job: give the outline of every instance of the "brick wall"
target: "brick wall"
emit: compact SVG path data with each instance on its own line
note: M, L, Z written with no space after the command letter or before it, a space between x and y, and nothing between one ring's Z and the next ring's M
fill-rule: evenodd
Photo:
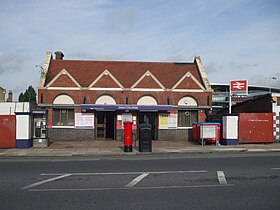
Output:
M59 140L65 141L70 140L95 140L95 129L81 129L59 128L51 128L53 129L48 129L48 135L50 139L51 142Z
M50 142L59 141L81 140L86 141L96 140L95 135L95 129L81 129L59 128L51 128L53 129L48 129L48 133L50 140ZM191 141L192 139L192 130L191 128L189 129L166 129L158 130L158 139L156 140L163 141ZM116 140L123 141L123 129L117 129L116 132ZM133 130L133 141L138 141L138 132L137 130Z
M164 129L158 130L158 140L165 141L167 140L172 141L179 141L177 140L184 141L191 141L192 139L192 130L191 128L189 129Z

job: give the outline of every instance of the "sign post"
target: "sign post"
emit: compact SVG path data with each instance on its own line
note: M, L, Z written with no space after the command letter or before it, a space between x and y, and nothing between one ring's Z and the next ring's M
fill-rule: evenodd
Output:
M230 85L229 102L229 114L231 114L232 99L232 95L248 95L248 81L246 80L232 80L231 82L230 80Z

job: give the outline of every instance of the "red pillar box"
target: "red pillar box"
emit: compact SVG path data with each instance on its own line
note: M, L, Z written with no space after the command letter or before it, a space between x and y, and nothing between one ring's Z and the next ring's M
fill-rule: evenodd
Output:
M132 122L127 121L125 122L124 123L124 152L132 152Z

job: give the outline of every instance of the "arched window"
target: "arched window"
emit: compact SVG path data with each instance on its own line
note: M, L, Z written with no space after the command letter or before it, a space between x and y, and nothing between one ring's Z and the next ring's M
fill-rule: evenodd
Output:
M157 105L157 101L155 100L156 99L150 96L144 96L142 97L138 100L137 105Z
M54 108L53 111L53 126L74 126L74 109L66 108ZM60 95L55 98L53 102L53 104L66 104L64 105L74 104L74 100L69 96L64 94L65 95Z
M180 99L178 103L179 106L196 106L198 105L195 99L191 97L184 97Z
M53 102L53 104L74 104L74 100L69 96L64 94L65 95L60 95L55 98Z
M192 108L199 106L198 105L195 99L191 97L184 97L179 100L178 104L179 108L180 106L182 107L178 112L178 127L192 127L192 123L198 121L198 112L197 110L189 109Z
M105 95L101 96L97 99L95 104L104 104L115 105L116 103L115 99L112 97L108 95Z

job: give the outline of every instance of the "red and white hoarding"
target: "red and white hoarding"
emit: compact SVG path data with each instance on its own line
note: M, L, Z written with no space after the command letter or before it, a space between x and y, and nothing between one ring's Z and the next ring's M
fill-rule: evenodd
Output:
M233 80L231 81L230 82L230 89L231 95L248 95L248 81L246 80Z

